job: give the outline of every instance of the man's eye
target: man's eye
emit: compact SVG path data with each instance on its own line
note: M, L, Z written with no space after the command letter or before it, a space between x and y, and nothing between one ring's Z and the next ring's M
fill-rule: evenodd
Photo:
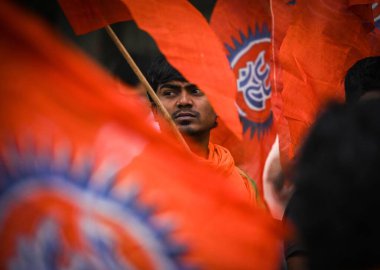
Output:
M174 94L174 92L169 90L166 90L162 92L162 95L165 96L173 96Z
M192 89L192 94L201 95L203 95L203 92L201 90L197 89Z

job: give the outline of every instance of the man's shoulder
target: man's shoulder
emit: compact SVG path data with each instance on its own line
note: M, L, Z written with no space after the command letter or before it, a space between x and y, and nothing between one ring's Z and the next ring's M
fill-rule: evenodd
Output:
M210 145L216 149L220 151L226 152L231 155L230 151L225 147L221 145L214 143L210 142L209 145Z
M260 208L264 208L266 209L267 207L258 189L256 181L251 177L243 170L237 166L235 166L236 169L240 175L243 179L247 188L250 192L252 200L256 203L256 205L260 207Z

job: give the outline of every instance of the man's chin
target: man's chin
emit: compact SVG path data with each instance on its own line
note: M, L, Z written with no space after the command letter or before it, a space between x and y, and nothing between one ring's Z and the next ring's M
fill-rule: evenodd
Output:
M203 128L193 123L192 123L184 125L185 124L177 124L177 127L181 134L185 136L191 136L202 135L206 133L210 133L211 129L215 128L218 125L216 124L215 124L212 126L205 128Z
M189 136L197 134L199 132L193 127L191 126L193 125L178 125L177 127L181 134L186 135L191 135Z

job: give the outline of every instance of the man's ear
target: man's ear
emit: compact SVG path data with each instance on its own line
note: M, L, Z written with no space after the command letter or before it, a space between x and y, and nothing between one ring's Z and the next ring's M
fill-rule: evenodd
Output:
M153 102L151 102L151 108L155 121L159 122L158 121L160 116L159 115L158 109L156 104Z

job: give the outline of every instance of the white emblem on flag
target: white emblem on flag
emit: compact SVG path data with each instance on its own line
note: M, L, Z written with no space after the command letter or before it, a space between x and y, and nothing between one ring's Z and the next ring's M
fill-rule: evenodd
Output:
M238 91L243 93L243 95L245 102L249 108L255 111L260 111L265 109L265 105L266 101L271 95L271 88L269 78L270 71L270 67L265 61L265 51L261 51L255 62L251 61L248 61L246 67L239 69L239 77L237 82L238 86Z

